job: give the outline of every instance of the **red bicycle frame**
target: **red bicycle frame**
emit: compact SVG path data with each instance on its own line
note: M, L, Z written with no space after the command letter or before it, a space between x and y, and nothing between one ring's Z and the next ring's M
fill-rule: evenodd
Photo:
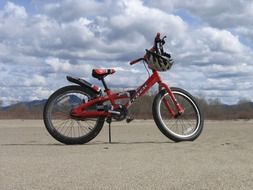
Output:
M119 105L115 103L117 101L116 100L129 98L129 101L123 105L128 109L139 97L140 97L144 95L154 84L158 83L159 87L159 91L163 89L167 90L166 91L169 95L171 99L177 110L173 110L169 103L166 99L163 99L163 101L170 114L174 117L176 117L184 111L183 107L178 103L171 90L168 86L168 85L162 82L160 77L157 71L153 71L152 75L138 88L137 89L135 93L131 98L124 92L113 93L110 89L106 89L105 91L106 95L105 96L97 97L72 109L71 114L71 116L85 119L86 118L106 117L110 117L111 113L107 111L89 110L88 109L89 107L93 105L102 104L103 102L110 101L111 105L112 105L113 109L115 109L119 108Z

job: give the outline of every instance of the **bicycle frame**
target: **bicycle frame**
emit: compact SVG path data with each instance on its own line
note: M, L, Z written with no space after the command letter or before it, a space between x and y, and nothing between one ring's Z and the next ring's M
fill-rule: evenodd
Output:
M97 111L99 110L91 111L87 110L90 106L98 104L102 104L103 102L110 101L110 102L113 107L113 109L115 109L119 108L119 105L115 103L116 100L129 98L129 101L123 105L128 109L139 97L140 97L144 95L151 87L157 83L158 83L159 87L159 91L163 89L167 90L166 91L169 95L177 110L173 110L169 103L166 99L163 99L165 105L169 112L173 117L177 117L178 115L182 114L184 110L183 108L177 101L168 85L162 82L160 77L157 71L153 71L153 74L138 88L137 89L135 93L131 98L130 96L126 94L127 92L126 91L115 93L113 93L110 89L106 89L105 91L106 95L104 96L95 98L72 109L71 114L71 116L86 119L84 118L106 117L110 117L111 113L107 111Z

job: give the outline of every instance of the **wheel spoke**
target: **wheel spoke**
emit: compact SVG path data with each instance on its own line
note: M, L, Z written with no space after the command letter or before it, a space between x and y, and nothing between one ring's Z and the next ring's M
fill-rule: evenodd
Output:
M69 121L68 120L64 123L63 130L62 129L63 133L61 134L65 135L69 128L68 129L68 125L66 125ZM66 127L66 128L65 129L65 127Z

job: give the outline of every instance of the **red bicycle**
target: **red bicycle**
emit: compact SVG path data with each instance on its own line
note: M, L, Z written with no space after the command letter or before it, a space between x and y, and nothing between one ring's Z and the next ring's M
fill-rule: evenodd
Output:
M171 88L161 80L158 71L168 71L173 64L173 61L168 53L164 52L163 48L166 36L161 39L158 32L154 41L154 45L151 49L147 50L145 56L130 62L130 66L142 61L152 70L152 74L141 86L134 90L113 93L108 87L104 78L108 75L115 73L115 69L92 69L92 76L101 81L104 87L104 92L98 87L80 78L67 76L67 80L78 85L66 86L54 92L49 98L44 108L43 119L48 132L57 140L66 144L80 144L87 143L98 135L104 125L105 119L109 124L109 133L110 131L110 124L113 120L120 121L126 119L127 123L133 119L128 113L128 109L137 99L145 94L153 85L158 84L159 90L158 94L154 98L152 110L154 121L161 132L170 139L177 142L182 141L193 141L201 134L204 122L202 114L193 96L183 89L173 87ZM125 103L118 103L125 99Z

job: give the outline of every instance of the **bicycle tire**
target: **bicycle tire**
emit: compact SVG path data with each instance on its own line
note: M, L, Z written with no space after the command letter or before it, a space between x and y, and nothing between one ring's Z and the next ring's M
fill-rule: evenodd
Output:
M72 93L74 93L86 95L90 99L96 95L90 90L76 85L72 85L70 86L66 86L59 89L52 94L48 99L44 107L43 116L44 123L46 128L50 135L58 141L65 144L70 145L79 144L83 144L88 142L95 138L98 135L102 128L104 123L105 118L101 117L95 118L96 122L94 126L92 127L88 127L88 133L81 136L71 136L71 137L67 135L62 133L53 123L52 118L53 109L52 107L55 103L57 104L56 100L65 94ZM80 131L85 129L80 127L80 122L86 121L88 120L84 120L74 119L70 117L68 118L67 116L68 115L70 110L63 113L67 115L65 116L72 122L71 123L75 121L80 129ZM62 120L63 116L59 116L56 114L58 118L58 120ZM65 123L64 127L70 127ZM74 128L70 130L76 130L76 128L72 127ZM75 99L72 97L67 97L70 99L70 98ZM60 110L60 108L56 108L56 110L58 109ZM63 112L63 111L58 111L60 112L58 113ZM69 99L68 101L71 102Z
M156 96L154 99L153 104L152 111L154 120L157 126L162 133L167 137L172 140L176 142L185 141L192 141L196 139L201 133L203 129L204 123L203 114L196 102L191 94L184 90L179 88L173 87L172 86L171 90L173 94L181 105L188 103L190 107L185 108L184 113L176 118L169 116L168 111L164 114L165 116L161 116L163 115L161 112L166 112L165 109L161 108L161 103L163 99L167 95L169 98L168 94L165 89L161 90ZM182 129L174 129L175 128L174 124L178 125L178 123L181 123L182 127ZM194 123L194 119L192 119L196 114L196 124L194 128L192 127L192 123ZM189 108L192 108L194 112L188 116L187 116ZM165 119L167 115L167 122L171 121L170 120L174 122L173 125L171 124L166 124ZM171 100L170 106L174 107L174 105ZM185 134L187 130L190 132L189 134ZM185 127L190 127L188 128L185 130ZM182 134L178 134L180 133L178 131L182 132ZM184 99L187 102L183 102ZM175 106L173 110L176 110ZM172 125L173 127L174 130L172 130ZM190 128L191 131L189 131ZM163 109L162 111L160 110Z

